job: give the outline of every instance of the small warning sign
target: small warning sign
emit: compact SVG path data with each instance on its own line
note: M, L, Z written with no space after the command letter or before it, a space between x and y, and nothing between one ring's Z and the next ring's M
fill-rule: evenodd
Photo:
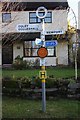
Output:
M39 78L42 79L46 79L47 77L47 72L45 71L40 71L39 74Z

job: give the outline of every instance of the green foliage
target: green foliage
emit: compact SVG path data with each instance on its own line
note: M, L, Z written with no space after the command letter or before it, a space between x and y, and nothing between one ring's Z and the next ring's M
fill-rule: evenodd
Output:
M2 82L2 86L5 88L19 88L19 86L18 81L10 80L3 80Z
M39 58L38 60L37 58L34 62L31 60L23 60L23 57L21 57L18 55L15 59L12 65L13 68L17 70L27 69L38 68L39 68L40 64Z
M18 70L19 69L25 69L26 67L26 61L23 61L23 58L19 56L17 56L13 62L12 67Z
M38 59L36 59L34 63L34 67L37 68L39 68L40 64L40 60Z
M23 77L19 78L16 79L19 79L19 82L21 86L21 88L30 88L31 83L31 79L27 77Z
M5 78L7 77L3 78L3 86L5 86L5 85L10 87L10 88L14 87L15 89L15 85L18 86L22 85L21 86L21 88L25 87L26 88L30 88L30 85L34 84L35 86L36 87L41 88L42 87L41 83L42 85L42 82L40 78L38 77L34 77L34 80L32 77L32 79L28 77L23 77L15 78L15 81L14 78L12 78L8 80ZM62 86L66 86L65 87L70 83L74 83L74 79L72 78L73 79L68 79L64 78L66 79L58 78L54 78L48 77L46 80L46 88L52 88L57 87L57 88Z
M24 60L23 61L23 57L21 57L18 55L15 59L12 65L13 68L17 70L28 69L32 67L33 65L32 61Z
M39 80L39 77L34 76L34 78L30 79L32 78L26 77L20 77L14 80L14 78L9 79L9 80L5 78L5 80L3 77L2 84L2 91L4 95L16 96L19 95L17 96L29 97L27 98L31 97L32 98L34 96L40 98L41 98L41 91L37 91L41 89L42 89L42 82L40 78ZM74 79L73 78L67 79L62 78L64 79L59 78L49 77L46 80L46 84L44 85L46 85L47 99L49 96L53 96L51 97L55 96L58 97L56 96L63 97L67 97L68 94L72 94L73 91L70 91L69 93L68 89L69 91L68 87L69 89L68 85L74 83ZM80 89L76 89L79 93ZM50 91L47 91L48 90L50 89Z
M6 92L10 94L13 93L21 95L22 92L24 95L24 90L31 89L39 88L37 89L42 88L42 83L41 79L38 78L40 77L36 77L35 75L35 77L31 79L32 78L26 77L20 77L15 80L13 78L10 80L3 79L3 85L2 83L3 93L5 92L6 94ZM67 94L66 89L67 91L68 85L70 82L69 80L59 79L57 77L57 79L49 77L46 79L46 88L57 88L60 92L59 93L63 92L63 90L65 94ZM33 92L30 93L33 94Z

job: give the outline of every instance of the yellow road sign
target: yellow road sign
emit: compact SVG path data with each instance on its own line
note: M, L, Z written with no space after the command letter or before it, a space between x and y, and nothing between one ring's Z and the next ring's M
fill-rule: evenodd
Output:
M45 71L41 70L43 71L39 71L39 78L42 79L46 79L47 77L47 72L44 70Z

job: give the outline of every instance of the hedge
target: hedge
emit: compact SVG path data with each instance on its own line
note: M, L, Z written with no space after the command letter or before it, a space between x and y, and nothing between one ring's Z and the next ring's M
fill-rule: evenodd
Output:
M2 83L2 91L3 95L18 96L24 96L30 98L32 98L34 95L34 97L36 96L40 98L41 96L42 86L41 79L40 81L39 77L35 77L35 75L32 79L27 77L24 77L18 78L14 80L11 78L8 79L7 77L5 78L3 78ZM76 83L75 83L73 79L57 79L53 77L48 77L46 80L46 93L47 97L52 96L54 97L55 96L67 97L67 95L77 94L79 95L80 89L78 86L76 89L72 89L71 91L70 85L74 84L74 86L78 84ZM80 86L80 84L77 85Z

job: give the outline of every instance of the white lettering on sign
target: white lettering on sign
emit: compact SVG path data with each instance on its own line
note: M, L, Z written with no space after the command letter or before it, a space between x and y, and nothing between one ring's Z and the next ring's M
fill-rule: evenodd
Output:
M45 35L49 35L58 34L64 34L64 31L62 30L52 30L48 31L45 31Z
M19 24L16 26L16 30L19 32L41 32L41 30L42 30L40 25L30 24Z

